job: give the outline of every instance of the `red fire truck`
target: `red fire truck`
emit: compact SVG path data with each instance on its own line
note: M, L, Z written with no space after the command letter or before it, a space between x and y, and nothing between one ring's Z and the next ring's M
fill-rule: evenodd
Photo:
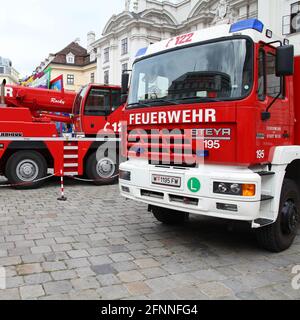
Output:
M118 160L116 154L119 141L120 118L122 113L121 96L121 88L117 86L108 86L91 84L84 87L76 94L72 92L49 90L16 86L6 86L4 81L1 87L0 118L0 174L6 176L10 184L20 188L31 188L41 186L49 170L53 169L56 176L85 176L99 184L115 182L117 178L118 168ZM74 126L75 134L71 137L61 136L57 129L55 122L63 122Z
M127 161L120 166L120 188L122 196L149 204L149 209L160 222L167 223L182 223L192 214L249 222L252 228L256 229L257 239L264 248L276 252L289 248L295 238L300 219L300 125L300 57L295 57L294 47L289 44L287 39L280 40L258 20L250 19L230 25L222 25L172 38L140 50L134 64L130 91L124 116L128 123L127 134Z

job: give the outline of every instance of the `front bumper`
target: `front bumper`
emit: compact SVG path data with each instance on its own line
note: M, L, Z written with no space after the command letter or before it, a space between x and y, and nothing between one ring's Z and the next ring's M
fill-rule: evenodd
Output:
M145 203L151 205L194 214L220 218L244 221L254 221L260 217L261 197L261 177L256 173L245 167L232 167L224 166L204 165L197 168L180 168L174 167L149 165L147 161L141 160L130 160L120 165L120 170L131 171L131 181L120 180L120 187L121 195L127 198ZM247 197L227 195L222 195L213 193L213 184L215 181L220 182L256 184L256 193L254 197ZM152 182L152 174L173 176L181 178L181 187L178 188L155 185ZM192 178L197 178L201 183L201 189L197 192L192 192L188 186L188 181Z

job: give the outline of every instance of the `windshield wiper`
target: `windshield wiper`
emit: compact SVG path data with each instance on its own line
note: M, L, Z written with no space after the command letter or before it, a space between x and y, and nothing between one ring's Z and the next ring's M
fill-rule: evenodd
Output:
M145 103L139 102L135 103L132 103L127 105L127 108L136 108L147 107L151 107L151 105Z
M147 103L140 101L136 103L128 104L129 109L131 107L152 107L153 105L154 104L164 102L162 103L167 103L173 105L178 105L179 103L173 100L170 100L162 98L160 99L146 100L144 100L148 102Z
M163 102L168 103L174 105L178 105L179 103L174 100L164 99L166 98L162 98L160 99L156 99L151 101L154 102Z
M176 99L176 101L189 100L196 100L202 102L219 102L223 100L217 98L201 97L193 96L195 97L187 97Z

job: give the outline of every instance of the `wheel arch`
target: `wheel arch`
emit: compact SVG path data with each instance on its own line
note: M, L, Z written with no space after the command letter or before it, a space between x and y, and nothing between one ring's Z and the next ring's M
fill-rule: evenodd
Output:
M283 146L274 148L273 153L273 158L271 162L272 170L275 174L273 179L269 182L272 186L274 199L271 201L269 206L264 207L263 212L262 211L263 216L275 222L277 220L281 197L283 183L284 179L288 179L292 180L297 184L299 193L300 189L300 146Z
M84 165L86 168L86 163L91 154L97 152L98 148L105 144L106 144L106 149L108 149L112 151L113 153L113 150L116 150L116 158L118 162L119 152L119 142L100 141L94 141L91 145L89 149L86 153L83 160Z
M43 141L14 141L9 144L9 145L6 150L1 159L0 168L0 172L4 172L6 164L9 158L14 154L19 151L34 151L40 153L45 159L47 163L48 168L53 167L54 163L54 160L46 145Z

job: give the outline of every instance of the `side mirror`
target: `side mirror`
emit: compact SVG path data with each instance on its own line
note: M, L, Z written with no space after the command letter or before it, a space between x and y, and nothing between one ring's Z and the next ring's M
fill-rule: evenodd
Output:
M124 73L122 74L121 87L121 94L124 95L128 93L129 79L129 75L128 73Z
M286 76L290 76L294 74L294 46L292 45L287 45L279 47L276 50L276 76L279 77Z

